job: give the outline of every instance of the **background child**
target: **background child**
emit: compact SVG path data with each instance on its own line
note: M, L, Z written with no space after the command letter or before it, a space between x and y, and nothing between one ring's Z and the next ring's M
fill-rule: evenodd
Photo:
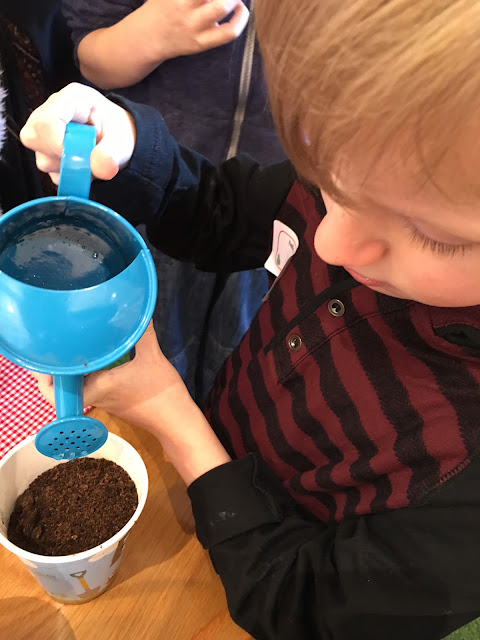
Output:
M150 105L160 110L172 134L182 143L206 155L216 163L241 151L251 152L260 163L270 163L286 157L273 128L255 32L254 2L234 0L186 0L121 0L63 0L63 11L70 27L79 65L84 77L102 89L114 89L121 95ZM199 402L204 399L220 366L245 333L267 289L267 273L262 269L232 274L200 272L193 264L182 263L168 256L149 244L157 268L159 293L154 317L157 334L165 354L181 374L191 393ZM139 229L148 242L143 225Z
M29 119L22 140L37 151L39 165L54 176L58 171L64 123L70 119L95 122L102 137L91 159L95 176L113 181L96 186L96 195L112 205L124 198L134 217L141 210L153 241L177 257L194 259L201 268L241 269L260 266L271 253L272 270L281 272L241 344L221 371L203 416L158 348L152 329L138 342L136 359L123 367L87 377L86 400L154 432L189 487L198 534L223 581L232 617L256 638L272 640L331 638L338 640L436 640L479 615L480 439L478 426L480 319L480 198L476 176L480 153L478 115L480 88L480 12L477 3L393 0L308 1L263 0L259 3L258 26L275 116L285 147L308 184L298 180L289 162L262 169L245 155L233 158L218 168L173 140L155 111L118 99L116 105L89 88L73 85L48 101ZM40 377L41 389L51 398L50 380Z

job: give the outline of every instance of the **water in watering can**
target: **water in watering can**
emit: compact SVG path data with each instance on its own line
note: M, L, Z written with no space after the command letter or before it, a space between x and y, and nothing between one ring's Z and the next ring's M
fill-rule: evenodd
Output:
M97 227L89 229L79 225L75 218L66 222L55 217L35 223L26 228L22 234L6 245L0 254L0 270L20 281L40 288L62 290L82 289L100 284L121 273L129 265L129 258L115 249L106 231Z

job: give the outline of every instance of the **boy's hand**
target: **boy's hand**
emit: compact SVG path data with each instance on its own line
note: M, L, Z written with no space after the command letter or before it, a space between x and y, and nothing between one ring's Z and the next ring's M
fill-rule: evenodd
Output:
M144 11L151 17L152 31L156 36L154 45L158 50L158 60L162 60L182 55L188 55L193 54L226 44L235 39L241 34L248 22L250 12L241 0L146 0ZM229 14L233 14L229 20L220 24Z
M167 456L177 469L187 485L211 469L230 461L230 457L220 442L199 408L192 399L179 375L160 350L152 323L136 346L136 354L133 360L114 369L89 374L85 379L84 401L86 405L94 405L152 432L160 441ZM40 391L53 403L54 397L51 375L33 374L38 379Z
M48 173L54 183L58 184L64 134L67 123L71 121L95 125L97 133L97 144L91 155L91 166L93 177L105 180L113 178L121 168L129 162L135 148L136 132L132 117L124 109L110 101L97 91L90 87L76 83L72 83L53 95L32 113L20 133L21 140L25 146L35 151L37 165L40 170Z
M160 435L168 422L168 415L180 404L193 402L180 376L160 350L152 321L135 348L135 359L112 369L95 372L85 376L84 393L84 405L97 407ZM37 380L40 391L53 406L54 404L54 394L52 376L31 372Z

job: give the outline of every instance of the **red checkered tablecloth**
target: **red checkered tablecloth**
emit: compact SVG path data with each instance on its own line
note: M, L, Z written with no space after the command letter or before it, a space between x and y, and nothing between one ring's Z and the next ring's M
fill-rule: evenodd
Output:
M38 389L36 380L25 370L12 363L0 355L0 459L10 449L26 437L35 433L44 425L55 418L55 410L43 397Z

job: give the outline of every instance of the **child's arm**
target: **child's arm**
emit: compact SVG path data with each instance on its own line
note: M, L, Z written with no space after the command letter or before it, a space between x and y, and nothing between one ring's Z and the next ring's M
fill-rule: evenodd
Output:
M272 247L271 233L274 216L285 199L294 179L294 172L289 162L262 168L249 156L232 158L218 167L196 152L178 145L170 135L161 115L155 109L117 98L117 105L90 87L76 84L66 87L33 112L21 133L22 142L37 152L37 164L57 182L65 127L68 120L97 124L97 145L91 155L91 165L94 176L104 179L112 178L121 166L126 168L110 182L93 182L92 198L118 211L133 224L145 223L151 242L173 257L194 262L200 269L230 271L262 267ZM128 106L128 112L118 105Z
M208 2L169 0L147 0L146 2L111 26L95 29L85 35L78 44L77 55L82 75L94 84L104 89L125 87L135 84L144 78L165 60L179 56L193 54L225 44L239 36L248 22L249 12L241 0L212 0ZM70 25L73 21L78 26L78 21L87 20L91 25L91 19L84 15L85 11L102 12L98 2L88 6L81 12L69 4L78 0L64 0L64 11ZM230 20L218 24L231 14ZM72 12L73 18L68 20Z
M480 555L478 548L480 513L480 461L476 460L458 476L440 487L420 506L349 518L336 525L316 521L303 512L259 457L252 455L215 468L190 485L188 492L191 499L198 538L210 554L213 564L224 585L232 618L254 637L266 640L418 640L439 640L455 629L480 616ZM231 516L227 522L221 517L225 512Z

